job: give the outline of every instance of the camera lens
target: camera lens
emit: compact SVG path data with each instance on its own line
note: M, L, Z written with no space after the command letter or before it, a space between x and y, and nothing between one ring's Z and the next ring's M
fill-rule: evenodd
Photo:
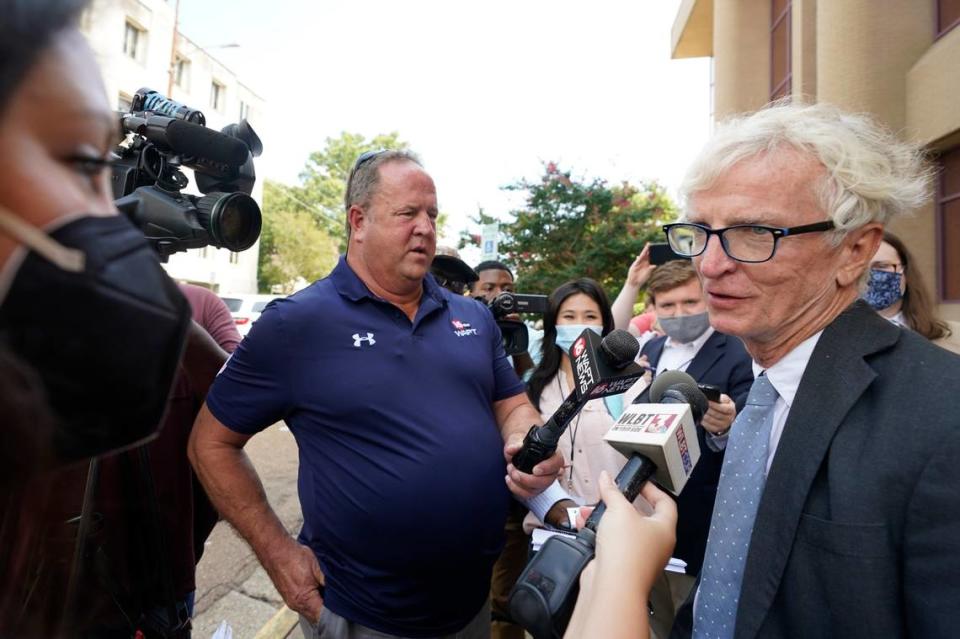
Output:
M262 222L260 209L253 198L243 193L223 193L215 192L202 197L197 203L197 207L201 214L200 219L207 218L204 222L214 244L238 252L248 249L256 242L260 234Z

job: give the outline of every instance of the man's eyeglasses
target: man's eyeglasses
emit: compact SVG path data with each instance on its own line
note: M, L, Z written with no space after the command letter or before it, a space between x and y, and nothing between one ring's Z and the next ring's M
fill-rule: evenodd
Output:
M808 233L828 231L835 227L831 220L793 227L775 227L745 224L716 229L699 224L689 223L675 223L662 226L670 246L676 254L686 257L696 257L705 251L710 236L717 235L724 251L730 258L740 262L757 263L768 261L774 256L779 240L784 237Z

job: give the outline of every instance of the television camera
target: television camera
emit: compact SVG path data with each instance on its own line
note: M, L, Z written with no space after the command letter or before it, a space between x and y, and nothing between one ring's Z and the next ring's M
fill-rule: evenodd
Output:
M148 88L141 88L134 96L129 112L118 112L120 125L126 139L115 149L116 159L112 168L112 184L116 206L140 228L164 261L175 252L210 245L239 252L250 248L259 238L262 222L260 207L250 195L255 181L253 158L262 154L262 143L247 120L228 125L219 132L206 127L206 118L202 112L174 101ZM181 168L192 169L198 190L205 195L200 197L181 192L190 183Z

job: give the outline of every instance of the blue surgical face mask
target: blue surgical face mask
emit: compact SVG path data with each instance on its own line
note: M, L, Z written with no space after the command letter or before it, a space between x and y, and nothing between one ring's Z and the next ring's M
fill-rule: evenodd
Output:
M863 298L871 307L878 311L886 309L895 304L902 297L901 288L902 274L898 273L871 269L868 286Z
M569 354L569 350L576 338L586 329L592 330L598 335L602 335L603 327L598 325L572 324L556 325L557 335L556 344L565 354Z

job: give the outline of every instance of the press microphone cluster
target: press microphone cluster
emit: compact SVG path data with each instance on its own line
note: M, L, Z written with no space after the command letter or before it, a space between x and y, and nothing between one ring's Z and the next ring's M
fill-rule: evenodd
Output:
M530 473L537 464L553 455L561 436L572 420L588 401L625 392L644 375L645 370L634 362L639 350L639 343L628 331L617 329L601 339L593 330L586 329L571 345L570 354L575 380L575 388L564 400L560 406L542 426L532 426L525 437L523 446L513 458L512 463L520 471Z
M700 457L700 450L696 427L709 407L707 399L692 377L681 371L666 371L656 377L651 385L649 395L651 403L633 403L628 406L615 424L604 437L605 441L626 457L639 454L648 459L655 470L654 477L657 483L677 495L681 492Z
M650 397L655 403L632 404L604 439L630 458L618 474L615 483L627 500L632 502L651 476L674 493L678 494L699 457L699 446L694 428L708 408L707 400L691 376L677 370L659 375L651 386ZM550 538L527 565L510 594L509 603L511 616L536 639L560 639L567 628L579 593L579 575L595 554L596 530L606 509L605 504L600 501L575 538L559 535ZM684 440L689 441L684 448L679 442Z

